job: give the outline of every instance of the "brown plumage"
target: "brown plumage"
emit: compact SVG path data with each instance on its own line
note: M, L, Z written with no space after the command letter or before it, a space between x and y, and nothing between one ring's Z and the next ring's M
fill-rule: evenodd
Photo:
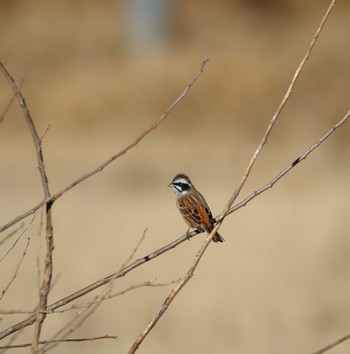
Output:
M181 215L189 226L196 229L201 228L209 234L214 229L214 219L207 203L202 194L195 189L187 175L182 174L177 174L170 185L173 189L177 197L176 202ZM212 239L215 242L223 242L224 240L220 234L216 233Z

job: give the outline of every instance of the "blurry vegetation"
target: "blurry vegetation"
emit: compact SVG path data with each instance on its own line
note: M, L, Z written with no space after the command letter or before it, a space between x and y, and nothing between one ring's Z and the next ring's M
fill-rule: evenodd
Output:
M133 41L126 1L61 1L57 2L37 1L7 1L1 0L0 31L2 58L18 79L25 78L24 92L38 121L49 122L58 129L86 128L104 125L108 128L115 124L125 130L125 120L144 127L145 123L159 116L162 110L179 91L195 68L207 57L211 59L205 77L188 102L179 108L178 115L186 115L186 125L213 129L213 116L219 133L235 128L248 136L260 131L273 112L307 46L320 17L328 5L328 1L270 1L201 1L172 1L165 16L168 20L162 27L163 36L156 37L154 45L142 46L138 51ZM339 117L347 109L350 51L350 34L346 13L350 8L349 3L342 3L327 24L327 29L316 47L316 54L311 60L286 113L286 126L292 126L307 119L310 123ZM1 107L7 102L10 92L0 97Z

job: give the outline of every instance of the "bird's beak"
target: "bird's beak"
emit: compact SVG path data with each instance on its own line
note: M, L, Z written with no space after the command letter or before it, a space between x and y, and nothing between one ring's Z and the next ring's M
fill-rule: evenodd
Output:
M168 187L172 187L173 185L173 183L168 184Z

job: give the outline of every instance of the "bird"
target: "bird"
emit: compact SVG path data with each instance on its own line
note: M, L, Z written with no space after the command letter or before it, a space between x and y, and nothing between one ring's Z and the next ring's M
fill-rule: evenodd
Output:
M171 183L167 186L171 187L175 194L176 198L176 203L179 211L184 220L189 226L189 227L204 231L209 235L214 228L214 219L207 203L202 194L196 189L187 175L183 173L178 173L173 179ZM212 238L212 242L222 242L225 240L217 231Z

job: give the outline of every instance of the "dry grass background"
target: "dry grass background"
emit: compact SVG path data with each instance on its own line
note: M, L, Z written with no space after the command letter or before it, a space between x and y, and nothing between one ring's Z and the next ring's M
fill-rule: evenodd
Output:
M171 34L160 48L132 49L128 41L128 30L122 3L117 1L75 1L49 2L1 1L0 27L1 59L17 80L24 78L23 92L40 133L52 124L44 140L44 151L51 191L56 191L121 149L163 113L194 75L204 58L211 58L204 73L186 99L157 130L138 146L105 170L68 193L55 204L53 217L55 241L54 272L61 275L49 297L51 303L118 269L128 256L148 226L147 238L137 253L139 257L177 238L187 229L175 209L174 196L166 186L176 172L186 172L205 195L215 214L220 212L233 190L280 100L327 6L329 1L290 1L274 2L177 2L173 10ZM227 219L221 230L227 241L222 245L212 244L193 277L139 349L141 353L309 353L350 331L350 296L349 181L349 127L345 126L276 186ZM349 4L339 1L291 98L244 190L242 196L264 184L328 130L349 108L350 49ZM15 103L0 127L1 179L0 225L41 201L42 194L33 145L20 111ZM135 338L162 303L170 289L161 287L139 289L105 303L72 337L87 337L108 334L119 335L116 341L61 345L51 353L126 352ZM164 283L184 275L203 240L202 234L169 253L129 274L115 284L116 291L138 282L155 278ZM39 215L29 232L32 236L29 252L13 286L3 299L1 308L31 309L36 305L38 294L36 257L44 245L37 235L39 228ZM48 338L74 314L69 313L49 315L42 338ZM24 239L10 258L1 264L1 284L5 283L12 273L24 246ZM4 108L12 94L3 79L1 83L0 108ZM23 316L2 316L1 327L5 328ZM348 353L350 343L344 343L331 353ZM20 338L21 343L32 338L30 327Z

